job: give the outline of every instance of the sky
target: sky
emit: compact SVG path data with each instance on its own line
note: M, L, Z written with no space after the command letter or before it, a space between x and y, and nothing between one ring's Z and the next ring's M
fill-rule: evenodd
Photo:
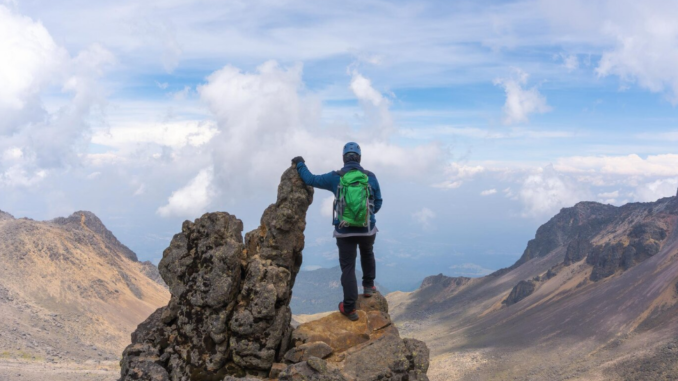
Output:
M426 275L481 276L515 262L538 227L562 209L586 200L618 205L676 195L678 183L678 31L678 2L667 0L386 1L155 1L0 0L0 209L19 217L47 220L85 209L96 213L113 233L142 259L157 262L183 221L210 211L227 211L243 219L246 232L257 227L262 212L274 199L279 178L294 156L302 155L312 172L320 174L341 168L341 149L347 141L357 141L363 149L363 166L377 174L385 203L377 218L379 230L376 247L378 281L390 289L412 290ZM338 265L330 221L332 194L319 190L308 213L304 270Z

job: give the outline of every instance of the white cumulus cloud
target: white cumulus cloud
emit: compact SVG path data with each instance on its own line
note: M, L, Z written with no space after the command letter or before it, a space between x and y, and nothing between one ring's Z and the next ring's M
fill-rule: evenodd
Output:
M497 190L495 189L488 189L490 190L485 190L480 193L481 196L487 196L492 195L497 193Z
M322 200L320 212L322 216L329 218L332 218L333 214L334 198L334 196L328 196Z
M80 164L80 156L86 149L89 142L89 118L92 107L104 105L105 101L98 79L103 75L105 69L115 63L115 57L106 49L98 45L93 45L71 57L65 49L56 44L49 31L41 24L0 4L0 88L0 153L10 149L14 152L21 152L20 156L14 156L12 160L0 162L0 185L10 186L33 185L46 177L50 170L66 168ZM55 109L47 110L44 105L43 93L49 90L60 90L65 102Z
M177 216L189 218L196 218L201 214L206 211L213 198L216 194L212 184L214 178L213 167L201 170L186 186L172 193L168 200L168 203L157 210L158 214L164 217Z
M590 193L587 187L583 184L576 181L563 174L557 172L553 167L549 165L530 175L523 182L518 197L524 206L523 213L524 217L543 217L552 215L558 212L562 207L570 207L578 202L586 200L590 198Z
M545 113L551 111L551 107L547 103L546 99L539 91L537 87L525 88L528 78L528 74L521 70L517 69L512 77L495 80L494 84L503 87L506 94L506 101L503 108L504 116L503 120L505 124L510 124L527 122L530 114L539 113Z
M665 179L661 179L651 182L639 185L635 191L636 200L644 202L652 202L664 197L676 196L678 193L678 178L669 178Z

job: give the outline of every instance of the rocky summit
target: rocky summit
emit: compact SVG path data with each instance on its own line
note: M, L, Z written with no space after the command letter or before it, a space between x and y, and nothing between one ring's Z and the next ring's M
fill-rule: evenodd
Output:
M306 212L313 199L313 190L302 182L294 168L289 168L282 176L276 203L265 210L258 228L242 237L243 224L239 219L225 212L207 213L193 222L186 221L165 252L159 266L160 274L169 287L172 296L169 304L153 313L132 335L132 344L125 349L121 363L121 380L216 381L240 379L322 380L427 380L428 350L423 343L415 340L402 340L389 319L387 302L382 296L361 304L360 321L353 323L337 313L323 319L302 325L295 331L290 324L291 320L290 299L296 276L301 266Z

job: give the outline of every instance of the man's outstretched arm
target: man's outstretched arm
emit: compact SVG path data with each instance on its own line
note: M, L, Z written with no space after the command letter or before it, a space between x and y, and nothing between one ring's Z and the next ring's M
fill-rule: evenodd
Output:
M301 178L306 184L317 188L324 189L329 191L333 191L332 186L332 179L335 173L331 172L321 175L313 175L307 167L302 157L298 157L293 159L293 163L296 163L297 170Z
M374 198L374 212L375 214L381 209L383 202L379 183L375 175L374 180L375 186L373 186Z

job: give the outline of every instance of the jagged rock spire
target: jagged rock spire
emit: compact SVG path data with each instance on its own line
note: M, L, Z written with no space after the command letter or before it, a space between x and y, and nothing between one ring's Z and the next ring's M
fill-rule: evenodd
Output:
M260 227L246 235L245 244L242 239L242 221L225 212L208 213L193 222L184 222L181 233L174 236L159 265L160 272L172 295L169 305L159 310L141 324L132 337L132 344L124 351L122 363L122 380L143 379L150 376L154 380L179 380L184 379L223 380L227 375L241 377L245 375L267 376L274 362L282 357L288 349L291 333L289 304L294 280L301 265L306 212L312 201L313 189L303 183L295 169L291 167L282 175L276 203L269 206L263 214Z

